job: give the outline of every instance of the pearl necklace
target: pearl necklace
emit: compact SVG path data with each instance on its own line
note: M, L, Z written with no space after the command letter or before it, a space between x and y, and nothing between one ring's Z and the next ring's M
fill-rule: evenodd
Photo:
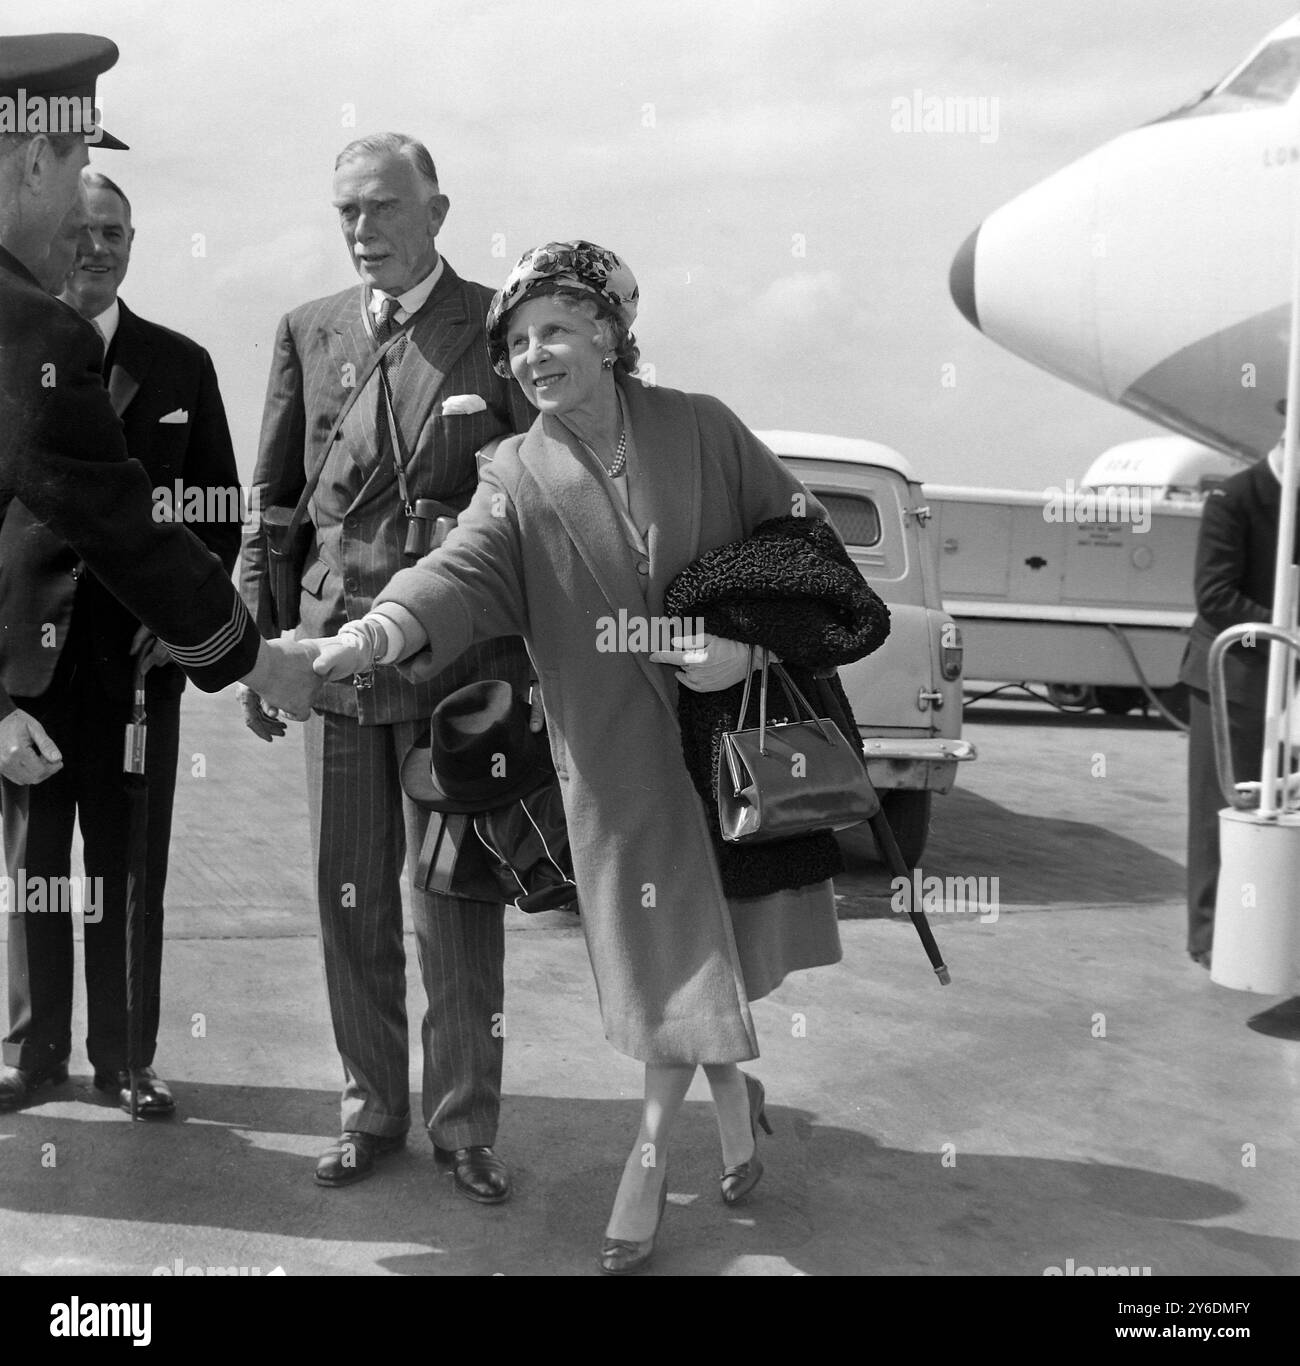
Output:
M612 479L618 477L623 473L626 463L627 434L625 428L621 431L616 450L615 459L612 465L605 468L608 477Z

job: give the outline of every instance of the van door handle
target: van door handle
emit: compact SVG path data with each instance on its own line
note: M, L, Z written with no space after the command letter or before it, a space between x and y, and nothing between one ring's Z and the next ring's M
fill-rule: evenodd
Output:
M931 705L936 709L941 709L944 701L944 696L942 692L919 689L917 699L918 709L924 711Z

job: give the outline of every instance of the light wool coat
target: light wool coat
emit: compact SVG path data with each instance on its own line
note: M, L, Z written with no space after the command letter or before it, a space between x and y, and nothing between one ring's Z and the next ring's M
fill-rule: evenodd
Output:
M540 676L552 750L561 782L587 942L598 988L606 1035L616 1048L648 1063L743 1062L759 1053L748 1001L766 994L790 971L839 960L839 942L829 885L729 904L723 892L702 805L688 777L681 750L674 668L649 661L646 653L602 651L622 610L630 620L662 617L664 587L700 553L747 535L765 519L785 515L825 515L799 483L720 401L630 382L622 386L635 445L636 466L631 475L633 515L646 532L647 556L636 549L615 507L616 493L592 457L556 418L542 414L526 435L503 443L445 547L395 576L375 601L398 603L420 620L432 645L400 667L411 677L437 671L473 642L505 633L524 636Z

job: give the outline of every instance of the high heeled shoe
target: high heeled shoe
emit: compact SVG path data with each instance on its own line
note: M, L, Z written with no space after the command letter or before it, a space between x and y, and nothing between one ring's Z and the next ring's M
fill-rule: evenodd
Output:
M720 1179L722 1200L729 1205L736 1205L751 1192L761 1179L764 1169L757 1153L757 1132L759 1125L770 1137L773 1132L765 1112L765 1092L762 1083L748 1074L742 1073L745 1079L749 1105L750 1123L754 1146L753 1156L747 1161L725 1169Z
M666 1205L667 1191L667 1175L665 1171L660 1193L655 1229L648 1239L637 1241L605 1238L599 1260L599 1267L603 1273L616 1275L631 1274L643 1270L650 1262Z

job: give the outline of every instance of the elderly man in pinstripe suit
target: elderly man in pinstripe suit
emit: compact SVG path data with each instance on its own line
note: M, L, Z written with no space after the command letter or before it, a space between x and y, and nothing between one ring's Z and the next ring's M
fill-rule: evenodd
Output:
M459 278L435 247L448 206L428 150L412 139L391 132L360 139L344 148L336 160L332 200L361 286L305 304L283 318L276 337L254 484L258 505L293 504L320 468L308 509L315 536L302 577L300 637L331 637L345 620L361 617L394 572L406 565L407 509L422 497L463 509L477 484L475 452L496 437L526 429L532 417L515 388L491 370L483 328L491 290ZM308 789L325 973L335 1037L344 1067L341 1138L319 1159L315 1180L327 1186L348 1185L372 1173L376 1160L402 1146L409 1123L408 1037L400 875L404 855L414 869L429 817L402 795L399 764L444 696L474 679L499 676L526 691L529 664L521 641L497 639L466 653L434 681L416 685L383 666L368 677L326 686L306 727ZM503 1043L503 907L413 890L412 912L427 1010L422 1023L424 1120L440 1167L453 1173L457 1191L487 1204L508 1198L510 1175L495 1151ZM245 543L240 587L265 634L272 630L267 566L254 538ZM409 330L382 359L327 451L321 446L376 344L409 321ZM241 698L248 726L267 741L285 729L247 688Z

